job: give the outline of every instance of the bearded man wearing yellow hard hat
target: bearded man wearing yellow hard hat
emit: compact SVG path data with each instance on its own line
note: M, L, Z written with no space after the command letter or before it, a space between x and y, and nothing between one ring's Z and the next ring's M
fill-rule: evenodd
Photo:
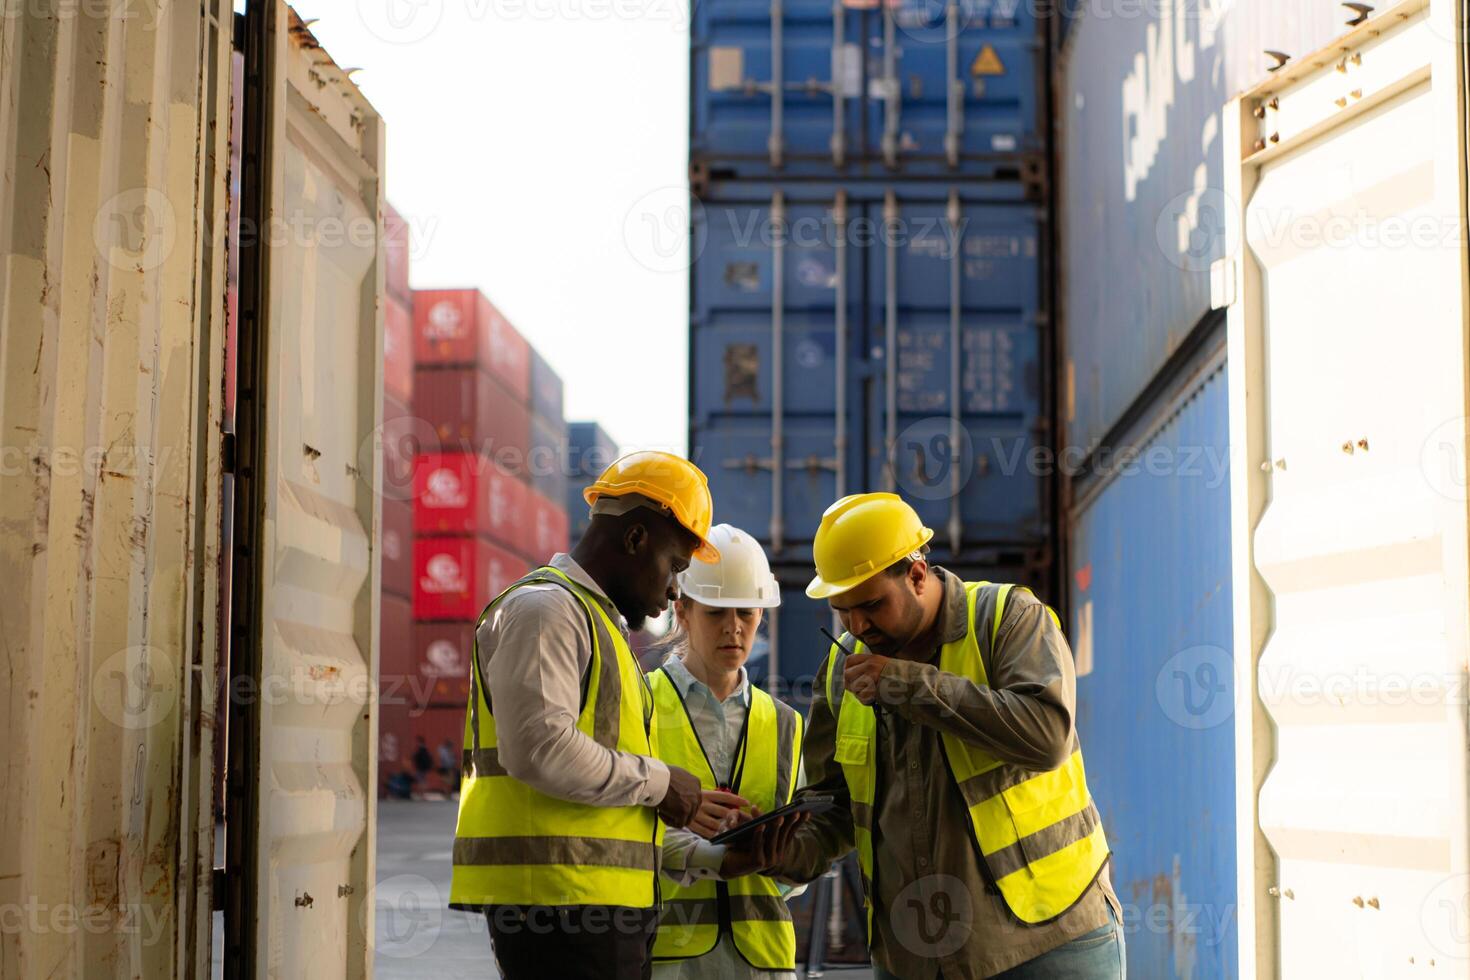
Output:
M931 532L908 504L892 493L866 493L841 498L825 512L814 540L815 575L806 594L829 602L846 631L832 647L817 681L804 751L808 793L831 794L846 804L801 826L769 874L792 883L812 881L835 859L856 849L865 887L870 945L878 978L969 980L973 978L1123 978L1121 911L1108 875L1109 849L1088 787L1075 726L1075 673L1072 655L1053 612L1022 587L963 580L926 560Z
M464 771L454 847L450 906L485 914L501 976L510 979L548 977L647 978L660 900L659 867L664 824L683 828L695 818L704 800L699 777L655 758L654 699L627 638L678 596L677 578L692 561L718 561L719 551L710 541L712 502L704 473L687 460L661 452L635 452L616 460L583 494L591 510L590 526L569 554L558 554L492 599L477 624L464 738ZM771 843L758 831L747 846L763 854Z

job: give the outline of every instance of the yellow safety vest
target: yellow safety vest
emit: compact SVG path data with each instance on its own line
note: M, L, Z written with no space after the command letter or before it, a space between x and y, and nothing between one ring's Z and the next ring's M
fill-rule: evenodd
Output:
M722 930L729 930L739 954L753 967L763 970L794 970L796 946L794 924L778 884L770 878L752 873L726 882L703 878L687 886L673 886L667 893L652 953L655 960L677 960L707 955L716 945ZM734 765L734 791L766 812L790 801L795 783L802 736L802 719L792 708L754 687ZM662 667L649 675L656 706L656 745L658 758L698 775L703 789L715 789L731 781L715 774L677 688Z
M490 904L549 905L609 905L646 908L658 905L662 826L653 808L641 806L598 807L551 797L510 776L499 763L492 699L482 677L476 641L465 731L464 767L453 856L450 907L471 909ZM480 624L512 590L531 583L549 583L568 589L585 609L592 634L592 656L576 728L604 747L645 756L653 756L653 696L635 658L616 625L591 593L554 568L546 565L527 574L495 598L480 617ZM502 655L532 655L534 651L502 651Z
M1055 919L1074 905L1097 877L1109 854L1100 818L1087 787L1082 754L1074 736L1070 757L1060 768L1040 773L1007 763L952 735L941 735L948 769L966 804L977 848L1010 912L1024 925L1039 925ZM869 934L871 930L874 865L873 853L876 789L876 714L842 687L844 653L834 644L827 661L829 702L838 719L835 754L849 789L857 850L868 902ZM982 588L995 589L995 610L988 639L993 648L1010 586L966 582L968 627L964 638L941 646L940 669L987 687L987 676L974 625L977 598ZM857 653L864 649L845 633L843 643Z

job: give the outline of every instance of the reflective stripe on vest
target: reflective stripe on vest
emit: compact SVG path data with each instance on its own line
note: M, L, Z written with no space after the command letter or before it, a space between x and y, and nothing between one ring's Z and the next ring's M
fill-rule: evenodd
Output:
M1068 760L1057 769L1038 773L1005 762L949 734L941 734L947 766L965 801L979 852L1010 912L1022 923L1035 926L1057 918L1078 901L1097 876L1109 854L1099 816L1087 787L1082 755L1074 735ZM841 687L843 652L834 644L828 657L829 702L838 718L835 752L849 789L857 849L867 896L872 896L874 804L876 797L876 713ZM974 626L977 602L983 588L994 589L995 612L990 621L989 642L993 648L1010 586L966 582L968 628L964 638L941 646L940 669L988 687L987 676ZM858 654L863 648L844 633L843 643ZM873 909L868 905L870 935Z
M724 883L708 878L668 890L653 949L654 960L680 960L705 955L716 946L722 928L728 928L742 957L753 967L763 970L792 971L795 967L796 939L791 917L776 881L753 873ZM802 720L794 710L753 686L741 747L737 746L738 795L767 812L790 801L794 790L802 735ZM727 774L715 775L686 707L672 679L660 668L649 675L656 706L656 748L659 759L698 775L703 789L718 789ZM720 923L720 905L728 905L729 923Z
M651 807L596 807L553 798L510 776L499 761L492 697L484 686L476 638L464 740L464 768L454 847L450 907L473 909L488 904L582 905L603 904L648 908L658 904L657 879L663 828ZM584 609L592 635L592 654L576 728L604 747L646 756L653 755L653 698L635 658L616 625L593 596L555 568L544 566L529 573L494 598L481 616L475 632L508 593L530 583L548 583L568 590Z

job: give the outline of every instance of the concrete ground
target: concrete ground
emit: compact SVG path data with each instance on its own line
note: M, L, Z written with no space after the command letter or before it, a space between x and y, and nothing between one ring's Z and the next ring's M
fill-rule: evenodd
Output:
M376 914L374 969L377 980L484 980L498 977L483 917L447 909L451 870L451 848L457 813L456 801L417 801L379 800L377 846L377 885L373 898ZM213 976L222 976L221 950L223 943L222 913L215 913ZM826 975L847 980L872 980L871 969L830 968ZM222 863L222 850L216 861Z

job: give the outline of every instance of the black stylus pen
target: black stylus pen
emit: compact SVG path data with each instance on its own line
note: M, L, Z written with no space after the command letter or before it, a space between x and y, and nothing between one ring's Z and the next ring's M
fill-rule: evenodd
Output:
M856 655L844 645L840 640L824 627L820 627L820 632L849 657ZM876 713L881 710L881 706L875 692L875 699L872 707ZM829 679L829 690L830 688L830 677Z

